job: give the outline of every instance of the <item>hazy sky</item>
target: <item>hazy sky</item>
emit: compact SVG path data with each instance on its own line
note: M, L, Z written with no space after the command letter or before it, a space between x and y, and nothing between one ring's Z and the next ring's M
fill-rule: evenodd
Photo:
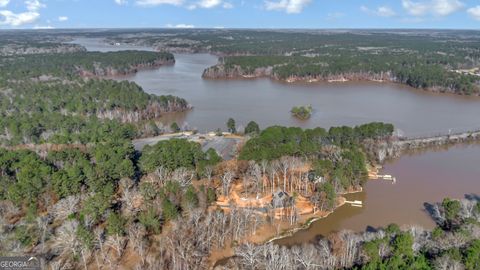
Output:
M0 0L0 28L74 28L123 27L187 27L210 28L216 27L235 28L433 28L480 29L480 0L314 0Z

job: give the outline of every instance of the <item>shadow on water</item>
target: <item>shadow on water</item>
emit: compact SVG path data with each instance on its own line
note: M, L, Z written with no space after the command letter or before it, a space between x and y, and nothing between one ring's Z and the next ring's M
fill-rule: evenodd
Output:
M369 225L369 226L366 227L365 231L367 232L371 232L373 233L378 232L379 229Z
M480 202L480 195L475 194L471 193L472 194L465 194L465 199L472 200L476 200L474 201Z
M435 210L435 205L429 202L425 202L424 205L425 210L431 217L434 214Z

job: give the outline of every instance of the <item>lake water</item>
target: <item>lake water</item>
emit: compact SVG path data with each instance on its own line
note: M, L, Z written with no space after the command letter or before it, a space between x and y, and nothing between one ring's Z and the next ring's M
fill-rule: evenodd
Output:
M458 130L480 128L480 99L429 93L396 84L384 83L357 83L288 84L265 79L221 80L205 80L201 78L203 70L217 62L216 57L206 54L175 54L177 64L154 70L143 71L127 78L142 86L147 93L159 94L171 94L184 98L195 107L192 111L177 115L173 120L187 123L191 127L202 131L224 128L229 116L235 119L240 130L248 121L255 120L263 127L274 125L309 127L326 127L344 125L355 125L373 121L380 121L392 123L404 134L414 136ZM306 121L298 120L290 115L291 107L299 105L312 105L314 112L311 118Z
M141 85L146 92L159 95L170 94L184 98L195 107L192 111L169 115L163 120L167 123L173 121L185 123L202 131L224 128L228 118L232 116L240 127L254 119L263 127L278 125L307 127L353 125L374 121L392 122L405 136L417 136L454 131L480 128L480 99L429 93L395 84L383 83L285 84L266 79L244 80L202 80L201 75L203 70L217 62L216 57L206 54L175 54L176 64L153 70L146 70L125 78ZM416 224L429 228L434 225L424 210L424 202L440 202L444 197L463 198L465 194L480 194L480 145L460 145L447 149L440 149L406 155L385 165L383 173L394 175L397 179L396 185L386 181L369 181L362 193L349 195L348 199L363 200L364 208L358 208L347 205L341 207L327 218L316 222L307 230L298 232L292 237L277 242L284 244L295 244L305 242L332 231L346 229L358 231L394 223L401 224ZM314 113L308 121L299 121L292 117L289 112L292 106L312 105ZM98 41L82 40L89 50L120 50L123 46L97 45Z

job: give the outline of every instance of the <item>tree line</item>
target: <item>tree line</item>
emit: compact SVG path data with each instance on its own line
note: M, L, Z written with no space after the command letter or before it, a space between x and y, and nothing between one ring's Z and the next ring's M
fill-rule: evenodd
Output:
M322 128L308 129L302 130L301 128L276 126L270 127L262 130L258 136L248 140L240 153L239 158L243 159L260 161L264 159L267 160L277 159L283 156L316 156L323 146L330 145L334 145L342 147L354 147L359 145L363 140L370 139L379 139L386 138L393 135L394 129L393 125L379 122L374 122L368 124L360 125L352 128L347 126L337 127L332 127L327 131Z
M55 53L16 55L3 57L0 61L0 78L5 80L14 78L18 79L38 77L44 75L66 77L68 78L86 72L93 75L104 75L127 74L133 72L142 67L147 67L174 62L174 58L173 54L165 52L135 51L102 52L79 52L63 53L59 54ZM109 70L116 73L109 74Z

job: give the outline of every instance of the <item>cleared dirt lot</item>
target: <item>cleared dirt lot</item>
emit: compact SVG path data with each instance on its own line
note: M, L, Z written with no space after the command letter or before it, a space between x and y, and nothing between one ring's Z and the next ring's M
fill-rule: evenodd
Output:
M147 145L154 145L160 141L167 140L175 138L180 139L186 139L192 141L198 142L202 145L202 149L205 151L211 148L215 149L218 154L225 160L230 160L236 155L238 146L244 139L244 137L232 135L227 134L222 136L216 136L212 134L193 134L186 132L183 133L167 134L154 137L139 139L132 142L136 150L141 151Z

